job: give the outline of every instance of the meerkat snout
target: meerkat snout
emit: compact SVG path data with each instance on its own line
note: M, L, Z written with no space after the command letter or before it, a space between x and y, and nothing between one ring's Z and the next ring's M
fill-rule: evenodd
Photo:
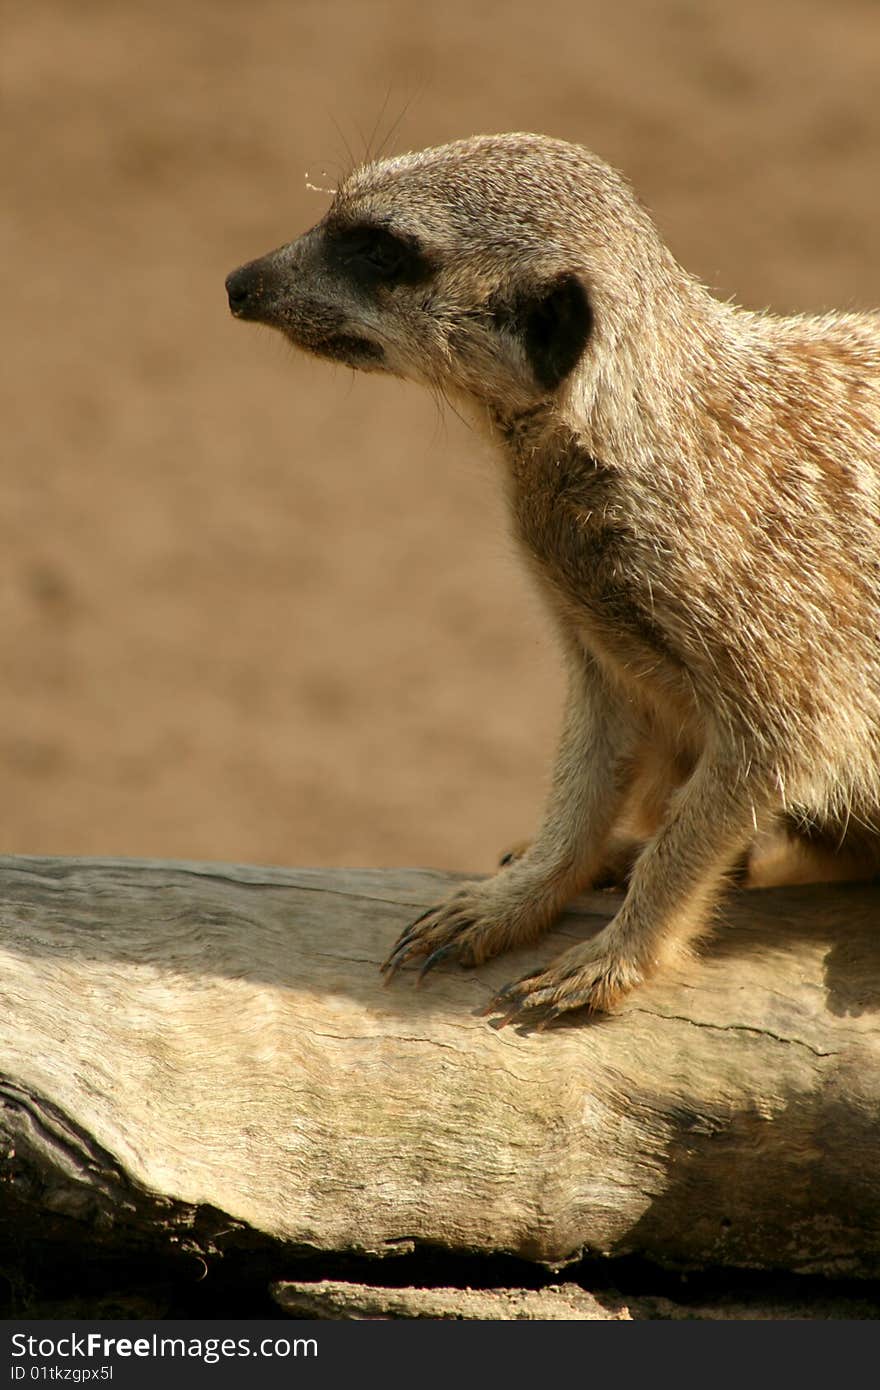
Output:
M225 282L230 310L235 317L248 319L255 316L254 310L262 300L265 288L265 280L261 270L263 261L255 261L240 267L228 275Z
M588 150L537 135L483 136L365 166L344 180L323 220L303 237L232 274L227 284L233 315L271 325L314 355L419 381L466 404L497 450L514 533L558 631L569 675L569 694L549 803L534 843L489 880L467 883L406 928L384 965L388 976L419 961L422 975L444 959L472 965L536 939L584 887L625 880L626 894L614 919L600 933L502 991L490 1007L505 1018L544 1022L570 1010L607 1011L668 960L682 959L705 930L728 879L779 839L794 850L799 880L880 875L880 318L871 314L777 317L717 300L678 264L626 180Z

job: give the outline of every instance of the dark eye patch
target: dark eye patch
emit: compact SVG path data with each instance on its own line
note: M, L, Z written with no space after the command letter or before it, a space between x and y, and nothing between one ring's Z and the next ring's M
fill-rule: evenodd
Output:
M369 287L419 283L429 278L433 271L432 264L415 239L401 235L379 225L365 223L338 229L328 234L327 243L328 256L335 271L347 274L359 283Z

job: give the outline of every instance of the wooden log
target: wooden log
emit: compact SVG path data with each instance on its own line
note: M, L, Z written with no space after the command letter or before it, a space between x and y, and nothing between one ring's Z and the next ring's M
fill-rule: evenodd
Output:
M553 1265L585 1253L640 1255L679 1266L730 1265L864 1276L880 1271L880 895L876 884L756 891L731 896L714 940L685 972L644 986L612 1019L537 1032L495 1029L476 1013L495 989L602 925L617 904L610 894L587 894L541 944L473 971L439 968L419 990L408 975L384 989L377 968L400 929L455 881L433 871L290 870L183 863L12 858L0 860L0 1209L76 1223L94 1239L148 1242L184 1238L197 1249L231 1228L308 1250L392 1253L426 1244L456 1251L508 1253Z
M632 1320L632 1313L619 1295L599 1299L576 1285L567 1284L534 1290L503 1288L482 1290L451 1288L401 1288L357 1284L347 1281L294 1282L282 1281L272 1287L272 1296L283 1311L290 1317L331 1320L404 1319L459 1320Z
M334 1320L390 1319L477 1320L749 1320L878 1320L880 1305L876 1291L866 1297L841 1296L826 1288L820 1294L811 1286L799 1296L770 1289L717 1293L705 1301L691 1297L687 1303L656 1295L625 1295L607 1289L596 1295L571 1282L537 1289L503 1288L482 1289L393 1287L326 1280L310 1282L281 1280L272 1286L272 1297L289 1317ZM859 1285L860 1289L875 1290L876 1285Z

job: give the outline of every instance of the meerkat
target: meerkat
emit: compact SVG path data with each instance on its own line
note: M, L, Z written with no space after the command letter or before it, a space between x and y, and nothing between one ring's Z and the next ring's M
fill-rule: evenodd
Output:
M388 977L412 962L424 974L446 958L471 966L539 937L579 892L611 875L627 881L622 904L604 930L496 994L485 1013L538 1027L571 1010L608 1011L663 964L685 955L711 922L714 907L733 872L781 832L796 847L797 877L871 877L880 870L880 315L850 313L781 317L721 302L677 263L625 179L585 148L528 133L473 138L359 167L341 184L324 219L298 239L233 272L226 282L233 315L276 327L299 347L319 357L424 383L465 408L495 445L515 536L555 624L568 668L568 695L549 803L535 839L492 877L464 884L402 932L383 967Z

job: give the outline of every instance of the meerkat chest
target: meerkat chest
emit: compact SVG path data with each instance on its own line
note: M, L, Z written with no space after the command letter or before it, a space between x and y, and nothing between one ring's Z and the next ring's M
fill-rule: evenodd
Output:
M581 454L571 457L531 457L514 473L511 497L515 531L533 566L566 606L573 606L581 619L622 627L641 626L650 609L650 579L640 561L637 534L629 517L619 477Z
M671 690L689 691L683 660L671 624L665 623L661 576L652 572L653 549L631 519L621 476L582 456L542 461L533 455L514 477L511 499L516 536L553 607L576 632L580 641L612 674L630 684L633 672L645 673L640 679L645 686L657 685L666 700Z

